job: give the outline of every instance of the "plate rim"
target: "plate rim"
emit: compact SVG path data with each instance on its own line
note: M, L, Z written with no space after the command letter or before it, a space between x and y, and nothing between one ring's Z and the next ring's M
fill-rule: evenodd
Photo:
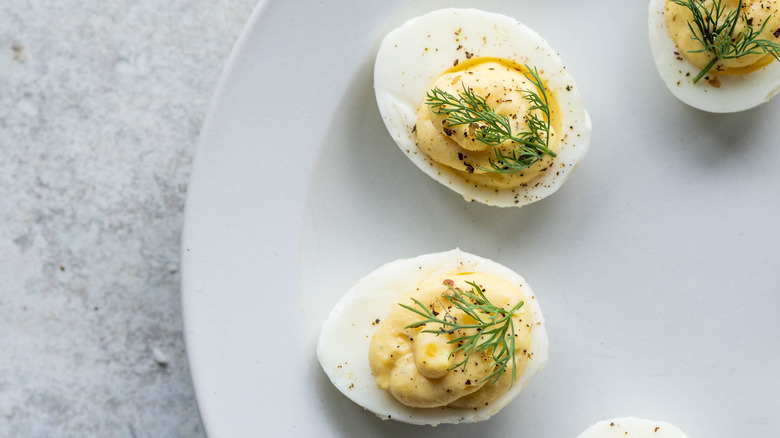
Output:
M217 81L201 126L193 155L192 168L188 179L187 190L183 211L183 219L179 250L180 260L180 276L179 281L180 307L182 314L182 328L188 372L195 396L195 404L203 431L208 436L212 436L212 414L203 404L205 388L199 378L197 362L193 357L192 346L197 335L193 334L191 329L194 324L193 299L194 288L189 284L191 275L187 275L194 263L188 255L192 240L191 213L193 199L200 193L192 190L192 182L203 170L203 156L206 140L215 128L214 121L217 110L224 99L225 91L236 69L240 56L245 50L251 35L272 2L271 0L258 0L231 49Z

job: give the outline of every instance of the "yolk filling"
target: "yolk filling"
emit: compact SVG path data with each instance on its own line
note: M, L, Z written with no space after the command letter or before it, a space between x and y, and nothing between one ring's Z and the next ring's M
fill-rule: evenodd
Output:
M444 121L445 115L435 114L424 98L417 110L416 141L419 149L432 160L445 166L461 178L478 185L499 189L514 188L530 183L552 168L554 157L546 155L538 162L526 169L510 173L494 173L483 170L491 167L490 160L495 158L494 147L478 141L474 136L474 127L466 125L450 126ZM457 97L467 87L480 97L484 97L494 112L508 117L513 135L530 129L525 118L530 109L530 104L524 97L522 90L540 91L525 76L526 68L510 61L496 58L473 58L448 69L431 84L428 91L437 88ZM548 148L557 153L560 141L561 124L559 108L552 92L545 86L551 120L546 120L550 125L550 137ZM508 154L514 150L516 143L507 141L498 146L501 151ZM545 119L543 113L537 110L534 114L541 119Z
M701 43L692 38L693 34L689 26L689 22L697 29L693 21L693 15L688 8L668 0L665 5L665 21L669 35L679 50L679 54L699 69L705 68L714 57L710 52L699 52L702 48ZM758 38L773 42L780 43L780 6L776 0L743 0L742 7L733 36L737 35L750 26L757 32L765 21L769 20ZM719 60L709 73L720 75L743 75L756 71L769 65L774 59L770 54L758 53L735 58ZM739 4L738 0L722 0L726 8L722 14L723 18L736 9ZM705 0L704 5L707 10L713 7L713 0ZM743 13L749 18L745 21Z
M495 361L492 356L492 348L471 355L465 368L453 366L465 357L463 351L451 355L457 344L449 343L453 338L476 333L475 329L458 330L452 333L425 333L424 330L438 330L442 325L430 324L415 328L405 328L423 318L397 304L379 325L371 340L369 350L369 363L378 388L389 391L399 402L412 407L429 408L446 406L460 408L475 408L485 406L504 394L513 385L511 364L505 368L496 382L486 379L495 368ZM470 282L478 284L490 302L507 310L525 299L520 286L502 278L490 274L474 273L463 275L453 274L448 277L452 286L464 290L471 290ZM476 322L467 315L454 307L444 296L450 291L441 277L426 282L398 303L414 305L413 297L440 315L448 314L463 324ZM515 357L516 377L521 375L529 356L530 336L532 327L529 306L523 305L512 315L515 338Z

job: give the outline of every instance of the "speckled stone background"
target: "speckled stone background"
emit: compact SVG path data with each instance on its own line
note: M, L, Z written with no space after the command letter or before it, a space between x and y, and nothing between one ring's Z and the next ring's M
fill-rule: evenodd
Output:
M179 288L179 246L186 187L200 128L220 74L232 47L257 0L3 0L0 4L0 437L203 437L188 370L182 333Z

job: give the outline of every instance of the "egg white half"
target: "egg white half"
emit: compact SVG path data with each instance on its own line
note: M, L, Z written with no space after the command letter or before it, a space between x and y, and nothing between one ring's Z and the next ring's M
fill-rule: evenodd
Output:
M626 417L598 422L579 435L578 438L689 438L682 431L667 422L646 420L632 417Z
M531 378L546 364L548 355L548 340L543 316L537 300L532 290L522 277L510 269L493 261L455 249L450 251L419 256L415 258L398 260L384 265L360 281L341 298L324 324L317 346L317 355L323 369L335 386L350 399L383 419L391 419L407 423L436 425L442 423L476 422L489 418L516 397ZM413 408L401 404L387 391L381 390L377 387L369 365L368 352L371 338L377 327L377 320L383 320L400 299L428 278L449 275L455 272L482 272L502 277L520 285L532 317L531 344L529 348L530 357L524 370L510 390L488 406L476 409L436 408Z
M559 56L542 37L515 19L503 15L472 9L441 9L410 20L387 35L382 42L375 63L374 84L378 106L387 129L402 151L424 172L439 182L460 194L467 200L501 207L522 206L546 197L558 189L586 154L590 143L591 121L583 106L579 90L570 74L566 71ZM444 166L430 159L416 147L414 131L417 108L422 102L431 83L457 61L467 61L467 56L500 58L524 65L535 66L560 106L562 132L558 153L553 167L527 186L501 190L479 187L466 182Z
M660 76L673 95L690 106L713 113L731 113L750 109L768 101L780 90L780 62L774 61L763 68L744 75L717 75L720 85L717 89L704 79L695 84L691 81L701 70L692 64L682 56L667 30L664 11L666 0L649 0L649 36L653 57Z

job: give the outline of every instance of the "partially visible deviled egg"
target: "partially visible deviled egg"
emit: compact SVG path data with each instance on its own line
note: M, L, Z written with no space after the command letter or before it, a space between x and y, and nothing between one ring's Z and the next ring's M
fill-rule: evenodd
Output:
M649 36L654 60L661 77L672 93L686 104L702 110L718 113L736 112L752 108L766 102L780 90L780 64L775 59L780 56L780 1L774 0L649 0Z
M402 151L425 173L469 200L502 207L525 205L550 195L562 185L587 152L590 143L591 123L574 80L565 69L559 56L542 37L512 17L471 9L442 9L410 20L387 35L381 45L375 62L374 85L379 109L388 130Z
M653 421L629 417L598 422L579 435L578 438L688 438L687 435L671 424L661 421Z
M317 348L319 361L333 384L350 399L381 418L416 424L476 422L489 418L512 400L547 361L548 341L543 317L535 295L523 278L508 268L490 260L457 250L420 256L388 263L361 280L342 297L324 324Z

